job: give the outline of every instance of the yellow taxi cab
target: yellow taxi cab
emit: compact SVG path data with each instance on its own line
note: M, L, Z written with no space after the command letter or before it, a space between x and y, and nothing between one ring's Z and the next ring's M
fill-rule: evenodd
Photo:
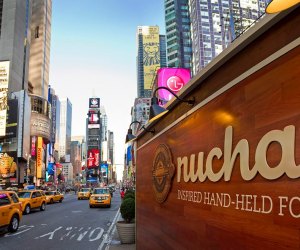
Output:
M13 191L8 191L0 190L0 228L7 228L9 232L15 232L18 230L20 221L22 217L22 207L17 194Z
M46 203L49 204L49 203L53 204L55 202L59 202L61 203L63 201L64 197L64 195L58 191L46 191L44 192L46 196Z
M82 188L78 193L78 200L85 199L89 199L91 194L91 188Z
M89 200L89 204L90 208L100 206L104 206L111 207L111 196L109 188L95 188L92 193Z
M18 192L19 199L22 203L22 210L24 214L28 214L30 213L32 209L39 209L42 211L44 211L46 207L46 197L43 191L41 190L23 190Z

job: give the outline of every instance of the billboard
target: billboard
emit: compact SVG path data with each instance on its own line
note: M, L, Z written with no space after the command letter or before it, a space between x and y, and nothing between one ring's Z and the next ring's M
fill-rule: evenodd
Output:
M160 56L159 35L159 27L157 26L151 26L147 27L144 28L148 28L143 30L143 58L144 80L144 89L150 90L152 86L152 82L156 73L157 68L161 67L160 66Z
M12 138L17 137L17 128L18 122L17 124L18 118L18 99L11 99L13 100L8 100L8 106L6 120L6 126L5 139L8 138Z
M38 178L42 178L42 174L43 160L43 141L42 137L38 137L37 142L37 147L36 164L36 177Z
M5 136L6 134L6 125L7 107L7 96L8 92L9 76L9 68L10 62L8 61L3 61L1 62L0 63L0 136Z
M93 108L99 109L100 107L100 98L89 98L89 107L90 109Z
M9 179L11 181L9 182L14 182L16 180L17 166L17 153L15 152L7 152L5 153L0 153L0 178L1 180L5 179Z
M187 84L191 78L191 74L189 69L183 68L162 68L157 71L158 83L157 81L158 87L165 87L169 89L175 93L176 95L183 87L183 86ZM159 98L163 100L168 101L172 98L174 97L170 92L164 89L159 89L158 92Z
M90 149L92 150L88 150L87 165L88 168L94 168L99 167L100 159L100 150L98 149Z
M102 177L108 177L108 164L103 163L102 165L101 163L101 169Z
M52 97L51 104L52 119L51 126L50 130L51 130L50 134L51 138L50 138L52 143L55 143L56 133L56 118L57 102L57 96L53 95Z
M88 128L100 128L100 111L98 110L89 110L88 115Z

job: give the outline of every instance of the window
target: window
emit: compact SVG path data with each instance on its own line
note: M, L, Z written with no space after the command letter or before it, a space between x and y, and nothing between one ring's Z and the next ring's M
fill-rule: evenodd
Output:
M11 193L10 196L12 199L14 203L18 203L19 201L18 197L15 195L17 194Z
M10 204L10 201L7 195L5 194L0 194L0 207L6 205Z
M39 38L39 27L38 25L35 29L35 38Z

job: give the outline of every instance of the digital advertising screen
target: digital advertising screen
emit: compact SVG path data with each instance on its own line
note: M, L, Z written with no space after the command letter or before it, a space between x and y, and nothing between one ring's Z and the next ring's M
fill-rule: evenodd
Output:
M95 108L99 109L100 107L100 98L89 98L89 108Z
M88 150L87 165L88 168L94 168L99 167L100 163L100 150L98 149L90 149L92 150Z

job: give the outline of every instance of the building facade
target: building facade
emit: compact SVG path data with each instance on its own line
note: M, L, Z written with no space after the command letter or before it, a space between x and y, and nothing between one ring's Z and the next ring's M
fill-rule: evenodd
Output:
M29 80L30 84L33 88L33 94L43 97L47 100L48 94L49 78L50 56L51 29L52 7L52 0L32 0L32 16L30 25L31 33L30 55L29 64Z
M73 137L70 146L70 158L73 168L73 173L75 178L79 176L81 172L81 164L82 162L81 157L81 153L82 149L81 144L79 141L73 140Z
M59 159L60 159L65 162L70 162L70 157L71 149L70 151L71 138L72 118L72 105L69 99L67 98L62 98L60 102L60 124L59 145Z
M93 185L99 183L101 177L100 174L100 166L102 159L102 150L101 152L102 144L102 131L101 126L103 121L105 124L105 119L101 119L100 106L100 98L94 97L89 98L89 107L87 115L86 124L86 149L87 153L86 164L86 170L85 172L87 185Z
M188 0L165 0L165 17L166 33L167 59L168 63L168 67L175 68L186 68L192 70L192 46L191 41L190 22L189 5Z
M191 34L193 57L193 75L197 74L204 67L214 58L218 55L234 40L249 28L251 24L255 22L264 13L267 0L255 0L251 1L245 0L209 0L205 1L201 0L189 0L189 6L191 25Z
M26 181L32 183L39 185L41 180L45 179L46 153L46 146L50 140L51 109L48 100L49 67L50 51L51 14L51 0L0 0L0 54L1 82L6 83L1 86L3 100L0 101L3 104L1 110L0 118L2 126L0 134L5 137L2 138L4 143L10 137L6 135L5 128L9 121L6 110L9 99L18 99L18 107L15 113L18 117L17 128L18 134L11 140L16 140L16 149L15 153L16 157L12 156L17 166L17 180L18 186L25 182L24 177L26 175ZM40 27L37 38L34 34L33 27ZM45 26L42 25L42 20L44 20ZM15 181L11 177L10 182Z
M8 90L9 88L9 93L22 90L23 88L27 89L28 83L28 72L29 50L31 35L30 29L31 13L31 1L27 0L28 1L9 0L11 1L1 0L0 3L0 62L9 61L9 72L10 72L8 81L9 83Z

